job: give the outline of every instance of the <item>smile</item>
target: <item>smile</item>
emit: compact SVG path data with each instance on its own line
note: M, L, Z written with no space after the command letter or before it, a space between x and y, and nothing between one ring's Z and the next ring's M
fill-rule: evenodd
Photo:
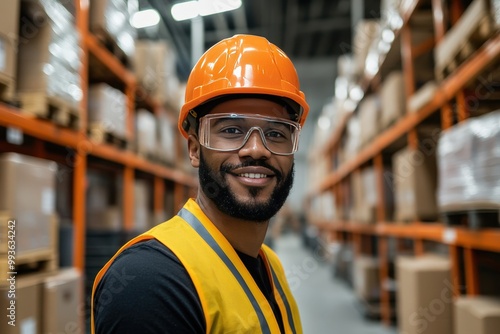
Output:
M239 174L240 177L250 178L255 179L263 178L267 178L268 176L264 174L256 173L242 173L244 174Z

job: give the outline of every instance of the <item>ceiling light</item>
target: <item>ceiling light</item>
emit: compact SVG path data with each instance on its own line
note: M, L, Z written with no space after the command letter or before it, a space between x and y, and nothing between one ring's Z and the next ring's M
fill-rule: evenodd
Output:
M141 11L135 13L132 17L130 21L131 25L135 28L137 29L144 28L157 25L160 21L160 16L157 10L153 9L149 9Z
M197 17L199 15L198 8L198 1L186 1L188 2L179 3L172 6L171 13L174 20L179 21L190 19Z
M176 4L172 6L171 13L174 20L179 21L190 19L192 19L198 16L206 16L220 13L237 9L242 5L242 0L199 0L197 1L189 1Z

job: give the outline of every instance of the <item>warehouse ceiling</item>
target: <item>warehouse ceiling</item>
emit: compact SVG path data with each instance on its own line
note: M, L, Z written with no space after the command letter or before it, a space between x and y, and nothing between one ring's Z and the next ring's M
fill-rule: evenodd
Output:
M356 0L352 1L348 0L242 0L243 4L239 9L232 11L204 17L204 51L218 41L238 33L246 33L260 35L265 37L285 51L294 61L311 62L327 59L333 59L339 55L350 51L353 21L362 17L379 17L380 1ZM180 22L174 21L170 13L172 5L182 1L174 0L140 0L140 9L155 8L161 13L163 24L154 31L143 31L141 37L148 38L147 34L160 38L169 40L175 47L179 56L179 71L180 77L187 77L192 64L191 58L191 27L190 20Z
M339 55L352 52L351 43L354 23L364 18L380 18L380 0L242 0L242 6L237 10L204 17L204 51L220 40L238 33L249 33L263 36L281 48L295 63L300 80L302 90L305 94L310 107L309 116L301 135L301 146L297 155L305 159L318 118L324 105L331 102L334 92L334 83L336 72L336 59ZM191 21L176 22L170 14L171 7L182 0L139 0L140 9L156 8L162 17L162 23L155 28L140 31L140 38L154 39L158 38L168 40L176 49L178 57L178 75L181 80L187 79L193 64L191 52Z

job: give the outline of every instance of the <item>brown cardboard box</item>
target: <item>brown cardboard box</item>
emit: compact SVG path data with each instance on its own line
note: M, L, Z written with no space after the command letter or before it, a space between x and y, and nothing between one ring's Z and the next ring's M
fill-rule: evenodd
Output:
M134 69L138 82L158 101L162 104L170 100L174 100L175 91L179 89L177 80L178 81L175 68L176 61L174 49L166 42L148 41L136 41L136 50L134 56ZM178 107L174 103L173 107Z
M451 334L453 322L452 315L452 305L453 301L451 279L451 265L449 259L435 255L426 255L419 257L409 257L401 256L396 259L397 301L397 309L398 325L400 333L409 334Z
M438 215L436 194L437 182L437 176L436 157L435 150L427 152L414 149L406 148L393 155L393 166L395 213L395 220L400 222L403 221L411 221L424 220L431 221L436 220Z
M381 106L381 128L386 129L404 115L406 111L406 104L404 79L401 71L394 71L388 75L386 79L383 81L380 94Z
M465 297L459 297L454 304L454 320L455 334L497 334L500 329L500 299L492 297L480 296L471 297L470 295Z
M375 222L377 220L377 216L376 212L378 203L377 184L377 176L374 167L367 167L361 170L362 184L362 188L361 192L363 197L363 204L357 207L357 211L356 215L357 219L360 223L370 224ZM390 220L393 212L394 202L392 191L392 179L386 176L388 172L387 168L384 168L383 175L384 181L383 183L385 199L384 197L386 220Z
M358 297L366 301L375 301L379 299L380 295L380 279L379 270L380 266L379 261L377 258L365 256L359 256L354 258L354 289Z
M33 251L53 250L56 243L53 222L55 211L55 176L57 169L56 163L46 160L14 153L5 153L0 156L0 201L0 210L6 212L16 220L16 245L17 257Z
M16 74L17 48L19 25L19 8L20 0L11 0L9 1L0 1L0 13L2 13L2 18L0 21L0 72L6 75L7 77L15 80Z
M17 276L15 279L15 300L8 281L6 286L4 281L0 287L0 308L2 311L2 321L0 321L0 333L5 334L39 334L44 333L41 329L42 316L41 315L42 309L41 300L42 296L41 285L42 278L38 275L23 277ZM11 318L11 314L16 316Z
M83 333L84 300L82 295L83 289L83 281L81 273L74 268L62 270L55 275L45 279L43 283L43 313L43 333Z
M116 206L111 206L96 211L88 212L87 217L87 228L92 230L113 231L120 231L123 225L122 222L122 217L121 210Z
M380 124L380 103L378 95L373 95L366 96L360 103L359 106L358 115L360 123L360 141L361 147L366 146L375 136L379 134L381 129Z

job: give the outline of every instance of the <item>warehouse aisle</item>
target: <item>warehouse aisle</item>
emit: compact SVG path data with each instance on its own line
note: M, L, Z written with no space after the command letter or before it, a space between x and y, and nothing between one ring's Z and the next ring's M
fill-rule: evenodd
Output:
M353 291L340 281L336 281L332 275L331 267L321 262L321 258L303 247L299 235L288 233L276 240L274 247L281 259L291 287L300 309L304 332L306 334L395 334L397 329L384 327L379 321L366 321L356 307Z

